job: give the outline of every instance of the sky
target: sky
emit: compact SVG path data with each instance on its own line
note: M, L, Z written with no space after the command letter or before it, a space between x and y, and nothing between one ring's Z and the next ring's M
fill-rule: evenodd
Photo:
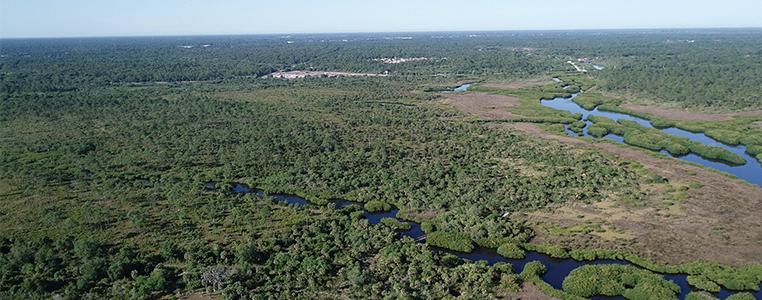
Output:
M140 36L177 35L304 33L341 32L465 31L502 30L669 28L762 27L762 0L513 0L330 0L256 0L252 1L236 0L41 0L0 0L0 38L37 37Z

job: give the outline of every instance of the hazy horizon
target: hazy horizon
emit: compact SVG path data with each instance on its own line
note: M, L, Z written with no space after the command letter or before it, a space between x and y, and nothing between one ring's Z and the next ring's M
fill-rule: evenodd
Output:
M457 1L407 1L395 0L377 3L340 0L323 3L300 0L261 3L237 0L220 3L172 0L156 3L144 0L107 3L84 0L48 3L42 0L0 0L0 38L120 37L159 36L235 35L347 33L444 32L560 30L701 29L762 28L762 20L755 13L762 10L762 2L749 0L730 0L719 3L707 0L693 1L665 1L647 0L634 3L616 3L604 0L585 0L572 3L567 1L547 0L540 3L516 3L479 0L464 5Z

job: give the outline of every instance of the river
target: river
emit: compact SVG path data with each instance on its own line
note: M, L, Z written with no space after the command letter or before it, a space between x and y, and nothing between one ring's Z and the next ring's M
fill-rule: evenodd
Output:
M472 253L457 252L432 246L428 246L435 251L453 254L459 258L474 261L486 261L489 266L499 262L510 263L516 273L520 273L526 264L533 261L538 261L547 267L547 272L540 277L555 288L560 290L564 279L572 270L585 265L616 264L633 265L629 261L606 259L599 259L586 261L570 259L556 259L535 251L527 251L524 259L510 259L500 256L495 249L476 247ZM345 200L338 200L333 202L337 208L344 208L350 206L356 206L364 211L363 215L372 226L380 223L383 218L392 218L405 222L397 218L398 208L385 212L369 212L362 208L362 203ZM675 282L680 288L679 299L684 299L692 289L688 284L686 274L663 274L665 279ZM284 194L268 195L274 200L301 207L311 205L309 201L299 196ZM406 222L411 225L411 230L399 231L399 237L409 237L416 241L425 242L425 234L421 229L420 224L413 222ZM232 192L244 194L255 194L260 200L267 194L259 189L253 189L244 184L238 183L232 183ZM720 299L724 299L734 293L724 288L718 293L713 294ZM758 299L762 299L762 283L759 290L753 294ZM625 299L618 295L617 297L594 297L591 299ZM209 183L205 183L205 188L209 188Z
M688 139L708 146L719 147L742 157L747 161L742 165L732 165L717 161L707 159L692 153L684 156L674 156L663 150L662 154L699 164L709 168L732 174L741 179L758 186L762 187L762 166L758 160L747 153L745 147L741 145L734 146L724 144L709 137L702 133L695 133L673 127L658 130L670 135L687 138ZM602 111L597 108L590 110L585 109L572 100L578 95L574 93L571 97L561 98L556 98L549 100L540 100L542 105L548 107L573 113L580 114L586 125L583 131L583 136L592 137L587 131L592 122L587 119L591 116L605 117L616 121L621 120L628 120L636 122L641 125L648 128L655 128L649 120L623 113ZM604 138L620 143L624 143L623 137L612 134L607 134ZM571 131L567 128L567 134L571 136L579 136L578 134Z

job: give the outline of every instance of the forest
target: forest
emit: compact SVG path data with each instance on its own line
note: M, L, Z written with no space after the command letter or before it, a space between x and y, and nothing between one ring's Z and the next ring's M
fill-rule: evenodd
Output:
M506 257L523 257L536 234L522 216L540 208L568 203L593 203L606 199L638 204L653 196L650 188L667 185L663 179L633 162L609 154L463 119L461 113L441 105L442 89L464 82L523 79L573 71L565 61L573 57L590 57L612 68L588 76L604 90L626 93L684 107L729 110L761 106L759 84L751 80L762 71L761 32L654 32L648 35L626 32L487 32L475 37L460 33L377 34L0 40L0 299L88 298L145 299L205 294L227 299L322 298L516 298L526 283L536 284L546 293L569 299L599 295L621 295L629 299L674 298L675 287L652 271L636 268L577 269L558 290L542 283L540 262L519 272L509 264L466 261L433 247L469 252L476 246L493 248ZM390 219L372 226L352 208L336 208L330 201L338 199L362 202L366 211L399 210L398 218L420 223L428 238L423 244L395 233L409 224ZM269 192L300 195L316 205L301 208L233 192L232 183L243 183ZM310 78L290 80L263 77L273 71L312 70L391 74L385 77ZM743 290L758 288L762 268L727 268L728 279L742 278ZM708 292L733 280L707 276L708 269L699 269L691 280ZM389 64L377 58L424 57L432 59ZM691 72L666 71L654 76L652 67L661 64L671 71L689 64ZM695 48L674 41L696 39ZM566 252L550 245L543 252ZM563 119L569 116L548 114L541 117ZM737 45L728 49L715 39ZM584 285L592 277L599 285ZM618 245L616 251L626 252L626 245Z

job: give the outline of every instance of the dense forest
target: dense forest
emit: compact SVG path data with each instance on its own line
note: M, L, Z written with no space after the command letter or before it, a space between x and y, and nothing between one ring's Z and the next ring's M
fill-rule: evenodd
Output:
M648 188L665 181L632 162L585 148L526 136L507 129L462 121L460 113L437 104L441 87L465 81L522 79L571 70L566 60L576 57L591 57L610 68L591 76L607 89L652 95L658 100L705 108L760 107L760 87L748 78L761 68L747 67L762 61L758 32L733 31L721 33L653 32L648 39L636 32L441 33L81 39L0 40L0 288L0 298L154 298L204 292L231 299L300 298L510 298L522 289L520 284L539 281L542 265L529 267L520 275L509 265L466 261L394 233L400 224L388 222L372 226L352 208L337 209L329 200L342 199L364 202L368 211L400 208L399 218L422 223L433 245L456 249L464 244L496 248L506 256L524 256L518 245L530 241L535 234L520 215L549 205L572 202L591 203L608 197L635 204L650 196ZM635 299L657 295L674 296L672 284L645 270L614 269L595 275L614 282L613 294ZM232 192L230 183L240 182L269 192L301 195L316 204L305 209ZM316 70L391 74L386 77L279 79L262 77L273 71ZM577 270L564 285L567 298L596 295L596 287L581 287L579 276L591 270ZM679 64L668 69L689 65L693 72L664 71L667 81L653 75L654 66L675 56ZM375 60L387 57L425 57L430 59L391 64ZM634 290L620 283L628 275L643 279ZM694 38L703 51L671 40ZM740 44L731 50L710 41L714 38ZM205 186L209 182L221 183L215 190ZM731 63L738 54L747 61ZM715 77L693 76L708 72ZM698 89L710 81L710 89ZM613 250L626 251L626 244Z

